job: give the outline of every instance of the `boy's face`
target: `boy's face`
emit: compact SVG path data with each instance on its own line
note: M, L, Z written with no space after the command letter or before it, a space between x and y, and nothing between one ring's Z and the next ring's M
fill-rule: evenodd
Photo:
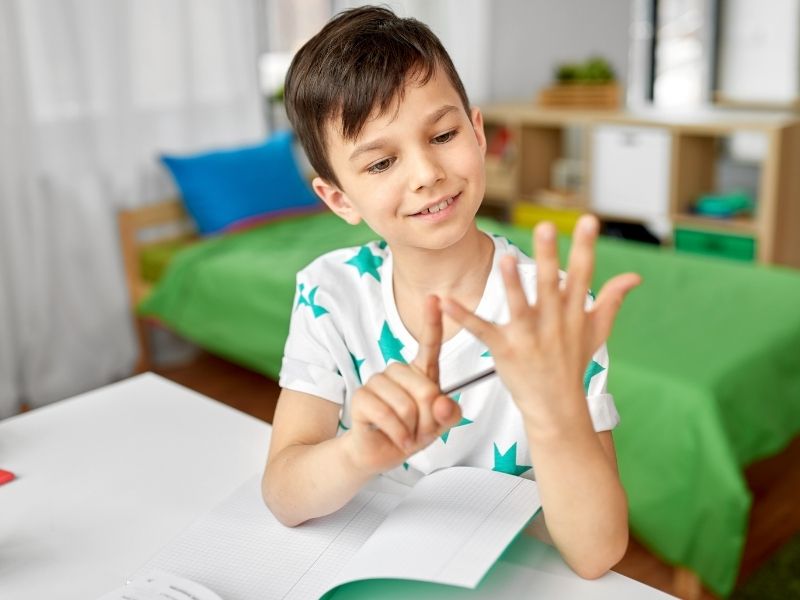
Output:
M332 168L339 178L341 188L317 177L313 183L314 189L330 208L349 223L356 224L362 219L393 247L405 246L435 250L446 248L456 243L474 226L473 221L485 191L484 158L486 144L480 111L475 107L467 116L458 94L445 75L438 72L423 87L412 80L406 86L402 100L385 114L371 116L355 141L345 141L336 127L328 126L327 149Z

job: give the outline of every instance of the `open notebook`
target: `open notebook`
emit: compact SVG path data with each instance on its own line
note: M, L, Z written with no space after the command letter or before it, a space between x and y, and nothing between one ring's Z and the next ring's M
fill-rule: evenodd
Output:
M289 529L281 525L263 504L256 476L210 513L197 521L147 563L135 577L158 569L202 584L226 600L299 599L319 598L346 582L373 578L410 579L474 588L521 529L541 507L536 484L528 479L476 468L456 467L435 472L421 479L407 494L364 490L338 512Z

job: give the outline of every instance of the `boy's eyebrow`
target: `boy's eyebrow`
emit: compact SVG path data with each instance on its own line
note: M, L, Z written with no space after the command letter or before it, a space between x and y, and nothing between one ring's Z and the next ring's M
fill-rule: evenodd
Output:
M352 161L360 155L367 152L380 149L386 144L386 140L383 138L378 138L366 144L357 147L349 157L349 161ZM425 119L426 124L430 125L434 124L440 120L446 115L453 111L459 109L455 106L451 105L446 105L438 109Z
M428 124L434 124L446 115L454 110L458 110L456 106L450 105L445 105L430 115L426 120Z
M354 151L349 158L351 162L361 154L374 150L380 149L385 145L386 141L384 138L379 138L364 145L358 146Z

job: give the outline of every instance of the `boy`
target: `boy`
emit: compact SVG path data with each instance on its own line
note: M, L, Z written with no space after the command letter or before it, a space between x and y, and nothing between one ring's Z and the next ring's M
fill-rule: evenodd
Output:
M425 25L379 8L364 7L339 14L296 54L287 76L285 91L288 115L318 175L312 186L329 208L352 225L363 219L384 241L324 254L298 274L298 288L280 380L282 390L274 421L269 459L262 485L264 499L276 517L289 526L338 510L371 478L380 473L408 482L439 468L469 464L533 478L534 468L550 535L567 562L581 577L600 577L623 556L627 543L627 504L619 479L610 430L619 422L612 398L605 391L607 360L604 344L624 294L638 283L637 275L618 276L606 285L589 312L585 308L598 222L589 216L578 223L565 286L560 286L553 225L541 225L534 234L537 265L504 240L479 231L474 219L483 196L485 140L480 110L470 107L464 88L443 46ZM448 398L441 389L493 364L499 376Z

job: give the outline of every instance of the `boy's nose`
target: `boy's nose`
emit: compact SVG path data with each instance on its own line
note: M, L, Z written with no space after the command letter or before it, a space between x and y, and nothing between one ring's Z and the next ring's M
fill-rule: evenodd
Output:
M421 151L415 155L410 166L410 178L409 182L412 191L415 191L432 186L445 178L445 173L442 166L432 151Z

